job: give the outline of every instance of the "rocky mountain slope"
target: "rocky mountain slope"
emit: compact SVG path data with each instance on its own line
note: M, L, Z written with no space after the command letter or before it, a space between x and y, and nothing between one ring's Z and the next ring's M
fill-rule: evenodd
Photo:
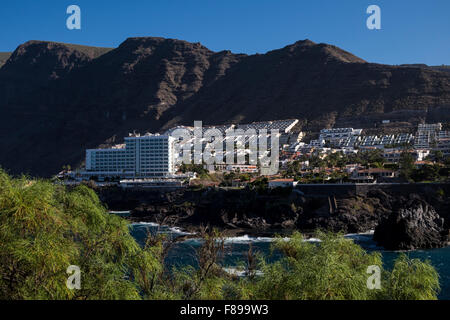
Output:
M0 52L0 68L4 65L10 56L11 54L11 52Z
M433 115L443 119L450 116L450 73L430 68L411 66L392 66L369 63L337 47L305 40L265 54L248 55L232 53L228 51L214 52L198 43L162 38L128 38L116 49L98 48L39 41L30 41L18 47L0 70L0 149L0 165L14 173L22 172L45 176L54 174L65 164L78 165L83 161L84 149L106 143L120 142L129 131L158 131L176 124L192 124L193 120L201 120L209 124L291 118L300 118L304 127L310 129L342 123L354 123L363 118L368 122L386 113L409 110L433 111Z
M202 117L206 122L215 123L221 119L239 121L262 120L297 117L308 120L310 130L333 125L337 122L348 119L357 124L357 117L384 114L406 109L423 110L442 105L450 105L450 79L448 74L425 68L392 66L368 63L350 54L330 45L316 44L310 41L300 41L292 45L260 55L251 56L229 70L228 75L195 97L174 110L173 116L181 114L182 120Z

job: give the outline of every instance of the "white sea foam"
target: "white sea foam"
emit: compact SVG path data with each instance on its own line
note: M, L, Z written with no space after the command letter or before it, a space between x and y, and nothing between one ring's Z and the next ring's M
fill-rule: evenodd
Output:
M257 242L261 243L266 242L273 242L278 238L272 237L253 237L246 235L242 236L225 238L225 243L253 243ZM373 241L374 229L366 232L360 233L353 233L344 235L345 238L353 240L368 242ZM306 242L314 243L318 243L322 242L322 239L312 237L304 240ZM290 239L288 236L281 239L285 241L289 241Z
M167 228L172 232L180 235L193 235L196 233L185 232L187 231L182 231L180 228L176 227L171 227Z
M131 223L131 226L137 227L142 226L147 226L158 227L159 225L159 224L151 222L133 222L135 223Z
M273 237L252 237L248 235L244 235L242 236L232 237L228 237L224 238L224 241L225 245L236 244L240 244L261 243L270 243L275 241L279 238ZM204 241L200 238L192 238L190 239L186 239L185 242L194 242L198 243ZM311 238L303 240L306 242L316 243L321 242L321 240L316 238ZM286 237L282 238L280 238L284 241L288 241L292 238Z
M359 233L353 233L345 234L344 237L349 237L349 238L353 237L364 236L373 236L374 234L374 230L368 230L370 231Z
M160 228L159 232L162 233L171 233L179 235L193 235L193 233L191 233L184 231L177 227L171 227L152 222L136 222L131 224L132 226L137 227L141 227L139 226L145 227L149 226L150 227L155 227Z
M246 270L243 270L238 268L230 267L227 267L223 268L224 271L232 275L240 277L244 277L248 275L247 274ZM263 275L263 272L259 270L256 270L255 273L256 276L260 276Z
M230 237L225 238L225 243L241 243L260 242L270 242L274 240L274 238L266 237L253 237L246 235L242 235L244 236Z
M369 230L369 231L361 233L352 233L344 235L345 238L353 240L362 241L371 241L373 240L374 230Z
M241 235L243 236L229 237L224 238L224 242L226 245L233 244L266 243L274 242L278 238L274 237L255 237L247 235ZM152 222L135 222L130 225L137 227L142 226L158 227L160 228L159 232L164 233L171 233L179 235L193 235L196 233L191 233L184 231L178 227L170 227L162 225ZM369 242L373 241L374 230L370 230L362 233L351 233L344 235L345 238L360 242ZM322 242L322 239L312 237L304 240L306 242L314 243L318 243ZM201 238L193 238L184 240L184 242L191 242L197 244L203 241ZM291 239L289 237L285 237L281 239L284 241L288 241ZM367 246L374 248L378 247L374 244L373 244Z
M317 238L311 238L303 240L306 242L317 243L322 242L322 240Z
M129 214L132 212L128 210L126 211L107 211L111 214Z
M357 241L363 247L367 249L377 249L382 250L383 248L378 246L373 239L374 234L374 230L369 230L369 231L361 233L353 233L344 235L344 237L353 241Z

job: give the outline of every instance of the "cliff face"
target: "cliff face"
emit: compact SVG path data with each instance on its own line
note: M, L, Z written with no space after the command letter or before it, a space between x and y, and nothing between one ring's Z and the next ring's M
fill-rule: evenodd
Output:
M0 136L9 138L0 140L0 164L14 173L26 172L35 175L50 175L55 173L65 164L78 165L83 161L84 149L102 144L118 142L130 131L157 131L180 123L192 125L193 120L202 120L208 124L290 118L301 118L307 125L305 129L315 129L339 123L350 125L363 118L373 119L392 111L408 109L435 111L432 115L444 121L450 114L445 106L450 105L450 73L431 68L412 66L389 66L369 63L339 48L306 40L264 54L250 55L234 54L228 51L214 52L200 44L171 39L147 37L128 39L115 49L88 47L49 42L31 41L19 46L0 70Z
M0 105L4 107L19 105L35 106L39 104L43 101L43 90L49 86L52 81L66 77L72 71L85 65L95 58L111 49L64 44L52 42L38 41L28 41L17 48L9 57L0 70Z
M405 109L422 110L441 105L450 105L450 79L448 73L434 71L430 69L392 66L368 63L338 48L323 44L316 44L310 41L301 41L290 46L261 55L249 56L227 72L227 76L175 109L173 114L182 114L181 119L201 118L210 123L230 121L247 121L292 118L308 119L308 128L317 129L332 125L337 121L351 119L350 124L358 122L357 118L362 115L371 116Z
M441 247L447 245L448 239L448 228L445 228L444 218L437 214L434 208L418 197L409 200L402 209L401 207L388 216L381 220L375 231L375 235L374 239L381 245L388 249L399 250L412 250L418 248L432 248Z
M75 110L82 104L86 108L98 110L104 120L115 118L124 120L144 118L148 120L159 120L162 114L173 106L190 98L203 87L208 86L222 76L229 67L239 61L241 56L225 52L215 53L198 43L159 38L129 38L116 49L90 63L88 67L81 68L74 72L57 89L67 92L69 88L76 88L68 96L60 97L60 103L67 105Z
M76 112L70 110L68 106L55 103L59 97L68 94L72 89L64 92L57 89L56 85L65 80L70 73L86 65L94 59L109 51L110 49L56 43L40 41L28 41L15 50L0 70L0 147L2 151L0 155L0 165L12 173L30 173L40 175L49 175L59 170L62 163L73 163L72 152L80 147L80 139L75 136L84 135L83 128L79 127L79 132L70 132L75 127L65 126L76 118ZM77 154L78 162L81 154L81 149ZM71 144L69 138L74 138Z

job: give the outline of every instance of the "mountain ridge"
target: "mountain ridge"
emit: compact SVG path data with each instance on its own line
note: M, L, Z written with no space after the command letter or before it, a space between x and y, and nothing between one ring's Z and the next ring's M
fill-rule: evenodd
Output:
M46 176L54 174L65 164L76 166L82 163L85 149L95 147L103 143L121 142L124 135L133 130L156 132L177 124L191 124L195 120L202 120L206 124L216 124L290 118L300 118L303 129L312 130L335 125L343 121L356 125L358 119L367 118L369 123L375 118L400 110L436 111L441 119L448 114L446 106L450 105L450 74L444 71L410 66L394 66L370 63L336 46L304 40L261 54L236 54L226 50L215 52L200 44L181 40L156 37L130 37L113 49L36 41L30 41L18 47L0 70L0 135L9 139L0 139L0 148L5 151L0 156L0 164L12 172Z
M13 52L0 52L0 68L4 65L9 58L12 53Z

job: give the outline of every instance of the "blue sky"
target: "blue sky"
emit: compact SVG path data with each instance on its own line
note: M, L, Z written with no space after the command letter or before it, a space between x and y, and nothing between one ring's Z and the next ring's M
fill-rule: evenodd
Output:
M116 47L129 36L157 36L181 39L202 44L215 51L227 49L237 53L263 53L307 38L315 42L324 42L336 45L368 61L388 64L423 63L431 65L450 64L450 0L442 0L288 0L149 0L143 1L67 0L3 0L0 9L0 51L12 51L20 44L28 40L47 40L98 46ZM81 30L67 30L66 25L66 7L76 3L81 9ZM368 30L366 26L366 8L373 3L381 8L381 30Z

